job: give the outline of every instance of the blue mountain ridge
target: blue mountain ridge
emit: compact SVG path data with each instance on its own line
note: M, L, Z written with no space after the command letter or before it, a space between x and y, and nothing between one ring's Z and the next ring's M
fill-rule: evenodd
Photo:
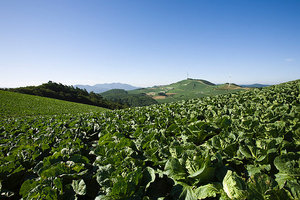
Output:
M138 87L127 84L119 83L105 83L103 84L97 84L92 86L88 85L74 85L74 87L77 87L81 89L85 89L89 92L101 93L112 89L116 89L133 90L140 88Z

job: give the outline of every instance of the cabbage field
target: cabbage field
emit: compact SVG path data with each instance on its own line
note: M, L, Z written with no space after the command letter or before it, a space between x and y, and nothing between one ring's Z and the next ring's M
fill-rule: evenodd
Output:
M237 93L184 101L179 102L98 113L48 116L42 117L4 118L0 120L0 199L84 199L161 200L234 199L277 200L300 199L300 80L298 80L266 88L250 90Z

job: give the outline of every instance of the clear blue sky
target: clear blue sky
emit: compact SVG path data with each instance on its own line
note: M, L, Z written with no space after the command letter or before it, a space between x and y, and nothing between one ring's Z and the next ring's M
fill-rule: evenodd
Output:
M186 78L188 73L191 78L205 79L215 83L233 82L238 84L259 83L273 84L300 78L300 0L25 0L0 0L0 87L13 87L42 84L50 80L68 85L75 84L92 84L118 82L131 84L137 86L150 86L175 82Z

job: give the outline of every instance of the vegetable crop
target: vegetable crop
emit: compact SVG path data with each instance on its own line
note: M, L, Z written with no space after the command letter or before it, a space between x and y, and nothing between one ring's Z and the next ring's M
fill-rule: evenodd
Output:
M0 118L20 117L50 115L73 114L95 112L99 112L108 110L108 109L95 106L77 103L71 102L55 99L24 94L22 94L15 92L4 91L0 90Z
M209 199L300 199L300 97L299 93L300 81L298 80L266 88L250 90L234 94L230 94L166 104L97 113L74 115L61 115L50 117L36 117L1 119L0 124L0 198L47 199L128 199L145 200L154 199L163 200L182 199L186 200Z

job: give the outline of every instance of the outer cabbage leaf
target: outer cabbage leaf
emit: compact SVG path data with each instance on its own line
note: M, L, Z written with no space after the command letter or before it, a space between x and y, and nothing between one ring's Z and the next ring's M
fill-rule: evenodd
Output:
M274 190L270 190L266 191L266 194L265 199L268 200L288 200L293 199L289 192L287 190L283 189L272 189Z
M168 160L165 166L165 171L166 175L176 180L185 179L186 175L186 172L184 167L180 164L179 160L175 158L172 158Z
M197 197L192 188L192 186L187 185L183 183L181 183L176 185L172 188L171 195L175 198L173 199L184 200L197 200Z
M274 164L279 171L280 172L274 176L276 176L276 180L281 188L284 187L284 186L287 181L291 181L296 183L297 185L297 179L299 179L300 175L300 155L292 152L276 157L274 161Z
M79 180L73 180L72 185L74 192L79 195L85 195L86 193L86 185L83 179Z
M211 197L216 197L219 193L220 195L220 190L222 190L222 188L221 184L216 183L212 184L209 184L198 187L190 186L184 183L180 182L172 188L171 194L173 197L174 198L180 200L196 200L203 199Z
M36 182L38 181L30 180L31 179L27 180L24 182L23 183L20 189L20 192L19 192L21 196L22 194L23 198L27 198L28 195L31 190L33 190L33 188L34 188L40 183Z
M266 165L261 165L255 164L257 165L248 165L246 166L249 176L253 176L253 175L261 173L263 171L269 171L271 170L271 166L270 164Z
M230 199L246 199L248 192L247 192L245 183L242 178L241 178L234 172L230 170L228 170L223 180L223 188L226 193Z
M210 197L216 197L220 192L220 191L222 188L221 184L217 183L213 183L215 184L209 184L202 186L198 187L195 191L196 195L198 199L204 199Z
M276 182L270 177L265 174L256 174L248 180L248 188L249 194L248 199L252 199L263 200L267 197L266 192L271 190L276 186Z
M289 181L287 181L286 187L289 191L295 200L296 199L300 199L300 184L295 182Z
M155 181L155 171L154 169L150 167L146 167L146 168L143 172L143 176L142 181L143 185L147 185L144 187L147 189L150 185L151 183Z

